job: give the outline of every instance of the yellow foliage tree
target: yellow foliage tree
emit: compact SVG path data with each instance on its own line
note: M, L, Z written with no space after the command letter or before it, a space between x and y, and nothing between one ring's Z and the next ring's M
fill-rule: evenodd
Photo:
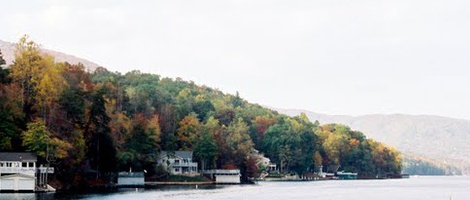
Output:
M180 127L177 131L178 139L179 144L180 142L180 149L183 150L192 150L193 148L192 144L200 133L202 131L202 127L196 115L194 114L186 116L178 123Z
M66 82L61 74L64 70L63 66L55 63L53 57L41 54L39 50L39 45L28 39L28 36L24 35L16 45L15 54L15 60L11 68L10 76L15 83L18 83L21 89L21 98L24 112L28 115L32 113L31 109L34 107L43 114L45 120L52 101L57 99L65 87L66 89Z
M65 141L55 137L51 136L51 133L46 129L45 123L43 119L36 119L35 121L27 124L27 130L22 133L23 145L30 151L37 153L37 155L46 158L51 158L53 159L58 158L62 159L68 156L68 150L72 148L71 144Z

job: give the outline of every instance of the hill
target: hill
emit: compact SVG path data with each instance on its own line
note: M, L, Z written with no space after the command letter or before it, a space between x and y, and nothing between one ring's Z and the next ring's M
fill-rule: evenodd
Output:
M28 151L36 153L40 162L47 162L57 169L53 177L56 188L67 188L96 186L114 181L117 172L129 170L146 171L146 178L157 178L168 177L168 168L156 162L161 151L191 150L199 165L198 169L240 169L242 181L248 181L267 168L261 164L261 153L278 166L276 172L287 174L295 173L301 176L323 168L327 171L335 171L339 165L343 170L355 172L364 177L384 177L401 173L401 156L395 149L365 137L365 135L346 126L333 124L321 125L310 122L304 114L294 117L290 117L248 102L237 95L227 94L212 88L181 79L163 78L158 75L131 71L124 74L111 72L101 66L92 72L84 69L83 65L56 63L42 55L35 44L22 38L18 44L20 52L16 64L8 68L0 68L0 151Z
M85 66L87 71L93 71L99 67L101 66L97 64L88 60L63 53L47 49L41 48L40 51L46 54L50 55L54 57L56 62L67 62L71 64L76 64L81 63ZM3 55L3 57L6 61L6 64L9 65L13 63L14 59L14 54L15 44L13 43L8 42L0 40L0 49Z
M470 121L430 115L406 115L402 114L380 115L380 114L356 116L338 115L326 115L304 110L274 109L280 112L292 116L297 115L302 112L306 113L310 120L314 121L317 120L322 123L338 123L347 125L354 129L361 130L369 137L381 142L394 146L400 151L420 157L427 157L435 163L443 165L449 164L457 167L467 174L470 173L470 133Z

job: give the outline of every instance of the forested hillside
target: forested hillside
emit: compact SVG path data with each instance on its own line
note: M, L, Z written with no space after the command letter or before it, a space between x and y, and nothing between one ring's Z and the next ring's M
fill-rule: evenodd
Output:
M309 121L305 114L294 117L283 115L244 100L238 95L225 94L215 89L179 79L166 78L137 71L122 74L99 68L92 73L86 72L82 64L56 63L52 57L42 54L35 43L24 37L16 45L15 61L9 66L3 65L0 72L0 151L29 151L37 153L41 162L48 163L56 169L53 178L62 188L108 183L114 181L116 172L130 169L137 171L146 170L149 177L155 176L158 172L155 160L161 150L193 150L201 169L222 168L226 169L240 168L243 180L257 176L261 168L253 153L255 149L267 156L280 167L282 172L301 174L312 171L320 166L341 165L342 169L357 172L361 175L380 175L401 173L401 156L395 149L366 138L365 135L346 126L333 124L321 125Z

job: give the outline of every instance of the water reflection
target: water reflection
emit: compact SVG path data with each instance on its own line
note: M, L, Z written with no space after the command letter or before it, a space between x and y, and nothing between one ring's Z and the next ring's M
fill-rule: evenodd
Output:
M66 193L62 192L52 193L0 193L0 200L53 200L86 199L100 199L104 197L115 195L128 195L134 193L138 194L146 192L171 192L177 194L183 191L210 190L219 189L225 187L220 185L157 185L147 186L144 188L121 188L111 191L104 192L82 193Z
M42 199L78 199L97 200L110 199L114 200L143 199L169 199L176 200L181 199L202 200L237 199L279 200L290 199L301 200L306 199L327 200L365 200L388 199L413 200L444 199L462 200L470 198L470 177L461 176L447 177L422 177L406 179L384 180L319 181L309 182L261 182L256 185L235 185L229 186L199 185L197 190L195 185L189 186L156 186L136 189L134 188L122 189L112 192L104 193L82 194L66 194L62 193L50 194L0 194L0 199L29 199L33 200Z

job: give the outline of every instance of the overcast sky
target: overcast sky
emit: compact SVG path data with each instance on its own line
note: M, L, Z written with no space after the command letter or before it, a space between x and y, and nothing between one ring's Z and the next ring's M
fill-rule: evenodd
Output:
M237 90L242 97L251 102L274 107L305 109L320 113L353 115L402 113L407 114L428 114L470 119L470 0L366 0L262 1L244 0L180 1L175 0L161 1L120 1L112 0L52 1L0 0L0 40L16 42L23 33L46 48L70 54L93 61L113 71L125 72L135 69L175 78L179 77L219 89L224 92L234 94Z

